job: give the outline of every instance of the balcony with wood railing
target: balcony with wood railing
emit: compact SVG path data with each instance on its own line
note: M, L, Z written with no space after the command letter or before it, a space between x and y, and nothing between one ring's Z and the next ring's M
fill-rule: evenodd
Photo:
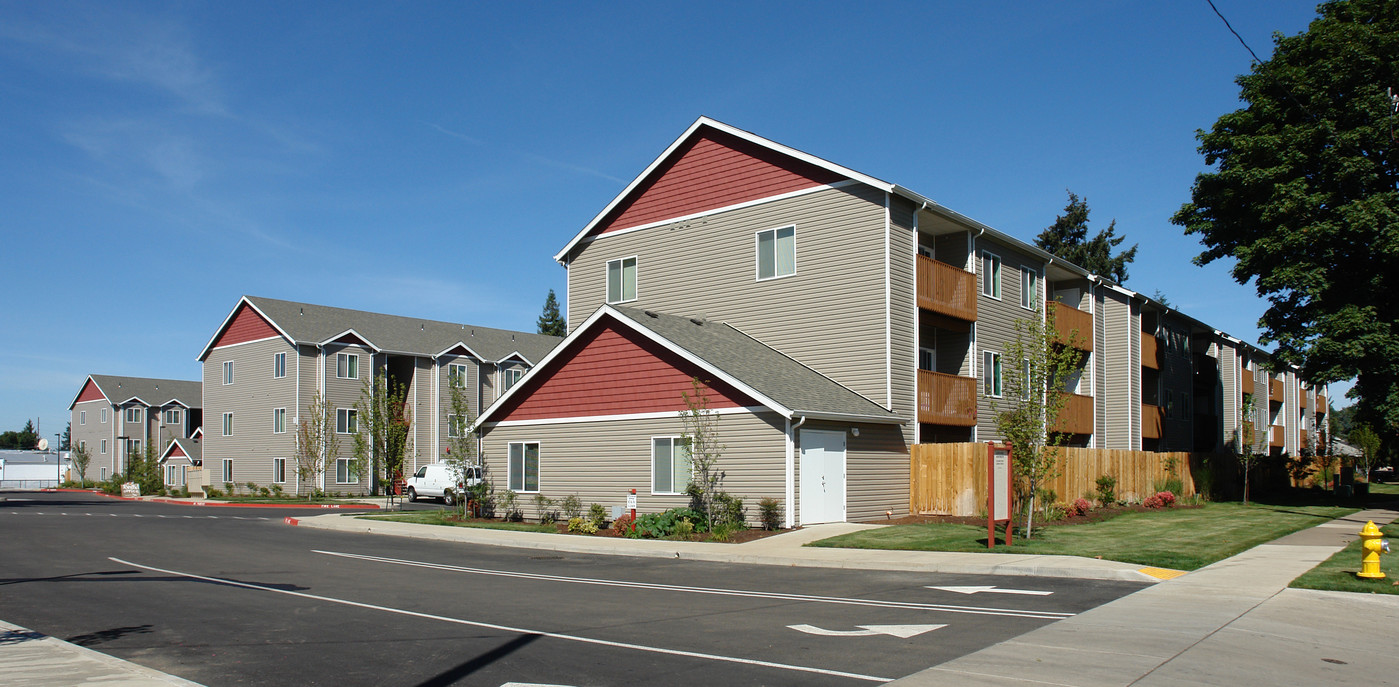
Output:
M1301 409L1305 409L1309 407L1309 404L1307 390L1303 389L1299 389L1299 406Z
M1310 441L1309 432L1303 431L1299 433L1299 449L1306 449L1310 448Z
M1143 403L1141 406L1141 426L1142 438L1147 439L1158 439L1162 438L1162 425L1164 418L1164 410L1159 406Z
M1324 391L1318 390L1316 397L1316 411L1319 413L1325 413L1328 408L1327 398Z
M1074 347L1086 351L1093 351L1093 318L1092 314L1056 301L1049 301L1048 308L1053 312L1057 343L1068 344L1070 340L1070 334L1074 335Z
M1269 397L1271 402L1280 404L1284 402L1284 384L1278 380L1270 377L1268 381L1269 389Z
M1141 366L1157 370L1161 369L1161 349L1158 338L1153 334L1146 332L1141 332Z
M1241 424L1239 435L1239 439L1245 446L1256 446L1258 442L1258 438L1254 431L1254 423L1250 421L1246 421Z
M916 283L918 307L965 321L977 321L976 278L975 274L918 254L916 258Z
M976 426L977 419L976 379L924 370L918 370L918 422L933 424L964 427Z
M1282 447L1285 445L1284 436L1284 426L1271 426L1270 441L1270 447Z
M1241 394L1253 395L1255 391L1255 383L1252 371L1242 367L1240 371L1241 389Z
M1093 397L1069 393L1062 393L1067 399L1051 431L1059 433L1080 434L1092 434L1094 430L1094 408Z

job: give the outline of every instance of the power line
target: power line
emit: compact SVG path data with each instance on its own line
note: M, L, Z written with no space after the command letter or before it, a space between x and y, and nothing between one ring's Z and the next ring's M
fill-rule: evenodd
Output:
M1224 16L1217 8L1212 0L1206 0L1214 12L1223 22L1228 29L1251 55L1256 63L1260 64L1263 62L1241 36L1232 26Z

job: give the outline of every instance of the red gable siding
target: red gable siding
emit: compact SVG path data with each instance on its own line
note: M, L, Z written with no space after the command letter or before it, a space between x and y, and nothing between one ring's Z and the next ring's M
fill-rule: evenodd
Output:
M840 175L717 130L703 128L697 135L674 151L671 158L662 164L594 229L593 234L605 233L837 182L843 179Z
M266 320L247 304L243 304L213 346L215 348L273 337L279 335L276 331Z
M357 345L368 347L370 347L363 339L353 334L346 334L336 339L334 343Z
M93 381L89 378L74 403L98 400L102 400L106 398Z
M530 388L521 389L495 419L501 421L526 420L677 411L687 409L680 394L693 392L691 376L705 376L698 368L655 343L631 331L608 324L574 342L570 349L552 361L545 372L530 382ZM749 407L759 404L723 382L715 381L705 385L711 408Z
M168 453L168 457L187 457L186 453L182 449L178 444L172 443L172 447Z

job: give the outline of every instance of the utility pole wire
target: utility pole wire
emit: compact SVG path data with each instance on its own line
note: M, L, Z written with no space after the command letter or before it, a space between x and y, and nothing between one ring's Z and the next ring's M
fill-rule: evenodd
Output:
M1224 16L1217 8L1212 0L1206 0L1214 12L1223 22L1228 29L1251 55L1256 63L1262 64L1262 61L1245 41Z

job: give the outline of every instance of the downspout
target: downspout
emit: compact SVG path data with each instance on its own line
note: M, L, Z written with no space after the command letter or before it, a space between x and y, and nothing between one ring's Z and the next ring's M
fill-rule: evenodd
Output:
M328 423L327 404L325 396L326 370L325 345L318 343L318 391L322 405L322 423ZM320 473L318 478L319 488L324 493L326 485L326 469L329 458L325 439L323 438L321 447L322 461Z
M785 479L785 503L784 528L791 529L795 523L795 516L793 505L795 498L795 450L796 432L806 421L806 416L802 416L794 427L790 417L786 421L787 429Z

